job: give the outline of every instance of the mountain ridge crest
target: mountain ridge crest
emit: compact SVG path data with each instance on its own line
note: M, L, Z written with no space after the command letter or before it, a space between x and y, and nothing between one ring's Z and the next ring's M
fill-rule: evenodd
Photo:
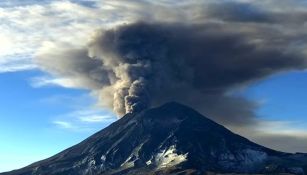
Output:
M228 173L256 173L260 174L281 173L299 174L302 175L307 171L307 154L293 154L276 151L257 144L232 132L223 126L207 118L191 108L176 102L170 102L163 105L143 111L139 113L130 113L76 145L69 148L47 159L35 163L21 169L5 173L0 173L2 175L54 175L58 174L73 175L110 175L131 174L135 175L140 174L179 174L183 172L186 174L192 173L197 174L203 174L207 172Z

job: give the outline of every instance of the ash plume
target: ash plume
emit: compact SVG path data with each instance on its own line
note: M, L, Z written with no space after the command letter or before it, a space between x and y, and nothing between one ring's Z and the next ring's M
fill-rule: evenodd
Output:
M214 118L221 123L232 125L240 125L253 122L256 117L254 113L257 103L240 96L230 94L236 89L245 87L250 84L279 72L293 70L306 69L306 57L303 50L293 48L304 35L300 34L293 35L293 28L289 27L282 30L276 24L277 22L281 26L289 24L286 18L280 19L278 14L259 11L255 7L247 6L253 9L246 18L239 18L241 11L237 11L235 7L242 4L212 4L199 11L194 20L187 22L178 20L172 21L159 21L153 20L145 22L139 21L117 26L111 29L98 31L92 38L87 48L66 50L60 49L53 51L56 53L38 53L37 63L45 70L54 74L74 79L77 87L87 88L93 91L98 97L101 105L111 108L120 116L126 113L139 112L149 107L170 101L177 101L191 106ZM228 10L221 14L220 10L225 5L229 6ZM210 11L203 10L211 6Z

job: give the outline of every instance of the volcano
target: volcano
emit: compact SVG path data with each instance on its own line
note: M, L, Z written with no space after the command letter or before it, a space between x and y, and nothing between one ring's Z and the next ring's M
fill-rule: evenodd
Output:
M307 154L299 153L293 154L276 151L254 143L245 138L238 135L202 115L189 107L173 102L154 108L138 113L127 114L119 120L78 144L52 157L32 164L24 168L1 174L2 175L115 175L130 174L134 175L159 174L197 174L220 173L249 174L278 174L282 173L293 174L304 174L307 170Z

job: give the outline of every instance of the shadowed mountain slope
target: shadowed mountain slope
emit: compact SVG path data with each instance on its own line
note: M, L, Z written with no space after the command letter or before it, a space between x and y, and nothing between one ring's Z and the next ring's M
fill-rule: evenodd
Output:
M171 102L156 108L149 109L140 113L132 114L127 114L119 120L80 143L50 158L33 164L21 169L1 174L2 175L93 175L100 174L104 175L127 174L203 174L207 172L232 173L255 173L266 174L277 173L304 174L307 170L307 154L292 154L275 151L254 143L245 138L233 133L224 127L207 118L190 108L174 102Z

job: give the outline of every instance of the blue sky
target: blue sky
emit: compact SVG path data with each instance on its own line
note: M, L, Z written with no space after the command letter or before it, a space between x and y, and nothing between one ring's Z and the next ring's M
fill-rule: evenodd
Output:
M282 73L278 75L275 75L249 88L245 93L250 98L258 101L262 101L261 108L257 111L259 116L267 118L273 120L290 120L301 122L306 122L307 110L307 93L305 93L307 86L307 71L296 71L294 72Z
M64 149L77 143L104 127L108 125L117 118L110 112L94 108L95 100L84 90L77 90L58 87L52 87L36 88L31 85L30 81L32 76L42 74L37 71L20 71L22 72L6 73L0 74L0 99L2 99L0 102L0 138L1 142L0 147L0 171L5 171L20 167L25 166L32 162L48 157ZM88 118L88 122L83 120Z
M84 47L87 43L89 38L97 29L108 28L121 24L137 20L141 15L153 21L161 16L148 15L152 12L143 7L149 5L147 1L124 1L119 2L110 0L101 1L79 0L53 0L49 1L23 0L5 0L0 2L0 116L0 172L15 169L53 155L79 142L118 119L109 108L103 108L97 104L98 98L90 88L78 88L79 82L74 81L73 77L63 77L50 73L39 65L34 58L38 55L46 53L57 45L77 48ZM307 151L307 131L305 127L307 123L307 74L306 70L279 73L254 83L250 86L239 90L238 94L257 102L259 106L256 112L261 122L256 128L232 128L237 132L257 142L276 149L287 151ZM285 0L281 1L280 6L273 6L269 0L260 5L257 1L243 0L233 0L237 2L253 2L256 6L280 11L280 7L285 11L298 9L298 11L306 10L302 4L304 1L293 2ZM177 11L165 7L165 11L161 11L161 15L169 17L164 19L172 21L178 16ZM270 143L269 139L276 136L281 139L279 143ZM156 3L174 5L169 1L161 0ZM289 147L278 144L283 143ZM198 0L191 0L192 3ZM302 43L301 47L306 47ZM302 146L297 146L299 142Z

